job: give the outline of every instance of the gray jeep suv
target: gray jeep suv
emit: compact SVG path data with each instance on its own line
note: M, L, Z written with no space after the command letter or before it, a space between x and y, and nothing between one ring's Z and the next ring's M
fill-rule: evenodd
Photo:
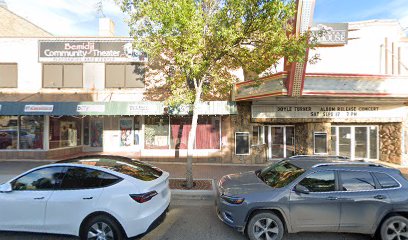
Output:
M344 232L368 234L373 235L378 234L384 240L397 240L408 239L408 181L404 178L399 170L386 167L376 164L361 162L353 162L338 158L326 158L301 157L297 158L286 159L254 172L227 175L220 179L217 189L216 207L219 218L228 225L246 234L252 240L280 240L286 231L290 233L307 231L318 232Z

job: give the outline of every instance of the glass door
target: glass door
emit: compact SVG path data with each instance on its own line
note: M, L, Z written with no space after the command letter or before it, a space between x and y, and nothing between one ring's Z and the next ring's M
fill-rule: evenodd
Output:
M271 135L271 154L272 158L284 158L284 148L285 150L284 143L284 127L271 127L270 131Z
M358 159L367 159L368 157L368 150L367 131L367 127L355 127L355 132L354 137L355 135L354 157Z
M339 127L339 145L338 143L339 149L339 155L342 156L351 157L351 142L352 136L351 131L351 127Z
M284 158L292 156L295 154L294 128L293 126L266 126L265 134L267 135L268 149L268 160L275 159Z

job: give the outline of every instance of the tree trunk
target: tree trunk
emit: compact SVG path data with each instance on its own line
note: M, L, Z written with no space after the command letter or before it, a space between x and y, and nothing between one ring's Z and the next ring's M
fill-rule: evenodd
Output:
M188 141L187 156L186 177L186 187L189 189L193 188L193 177L192 166L194 149L194 145L196 136L196 132L198 119L198 107L201 101L201 97L202 87L200 84L196 89L196 94L194 103L193 108L193 114L191 128L189 134Z

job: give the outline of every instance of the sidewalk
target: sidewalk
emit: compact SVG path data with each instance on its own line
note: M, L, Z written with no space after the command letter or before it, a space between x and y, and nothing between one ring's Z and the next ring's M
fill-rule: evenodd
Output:
M234 165L228 164L230 165L214 164L208 164L202 163L204 164L193 164L193 179L213 179L217 181L223 176L228 174L244 172L256 170L261 168L266 165ZM156 162L148 162L151 164L161 169L170 173L170 178L185 178L186 168L186 163L178 162L174 163Z

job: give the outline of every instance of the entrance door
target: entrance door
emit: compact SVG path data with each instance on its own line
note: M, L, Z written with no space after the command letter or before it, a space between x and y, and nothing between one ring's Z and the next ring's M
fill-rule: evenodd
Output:
M284 158L288 157L293 156L295 151L294 136L294 126L266 126L268 129L267 133L268 135L268 158L269 160L273 159Z

